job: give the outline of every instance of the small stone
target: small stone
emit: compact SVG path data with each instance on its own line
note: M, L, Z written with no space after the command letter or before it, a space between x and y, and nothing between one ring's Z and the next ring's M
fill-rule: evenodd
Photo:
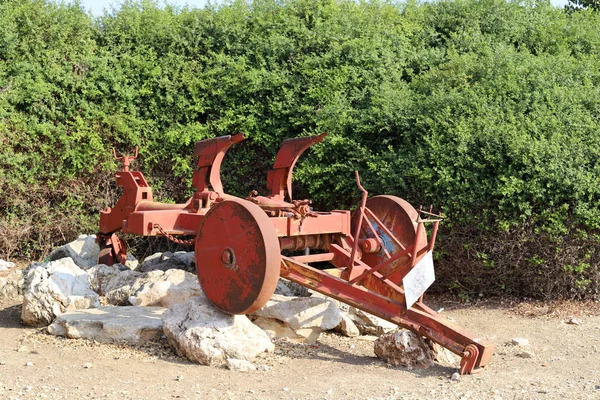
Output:
M329 390L328 389L326 393L330 395L334 392L332 391L334 390L330 389Z
M253 371L256 370L256 366L247 360L239 359L228 358L226 361L226 365L229 370L243 372Z
M290 389L286 387L285 387L281 390L288 392L290 391Z
M15 267L15 264L11 262L6 261L2 259L0 259L0 271L7 271Z
M258 371L270 371L271 369L271 367L267 365L263 364L260 364L256 367Z
M530 351L524 351L516 354L517 357L526 358L532 358L534 357L534 353Z
M6 362L2 361L0 361L0 366L6 365Z
M579 319L573 318L571 318L567 321L566 322L567 324L576 325L581 325L581 321Z
M24 365L26 366L30 367L28 366L33 366L34 365L33 362L29 361Z
M522 347L530 345L529 344L529 340L525 338L521 338L517 337L518 338L513 338L511 342L514 346L515 345Z
M81 366L85 369L89 369L93 367L93 364L89 362L85 363Z
M458 372L454 372L451 377L450 379L453 381L458 381L460 378L460 374Z
M176 377L176 381L181 381L183 380L183 376L181 375L179 375Z

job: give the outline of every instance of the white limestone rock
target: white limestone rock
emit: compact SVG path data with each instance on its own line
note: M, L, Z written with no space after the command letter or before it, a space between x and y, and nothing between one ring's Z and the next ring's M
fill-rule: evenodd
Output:
M167 271L157 270L144 273L130 270L117 264L112 266L99 265L88 270L93 289L103 296L109 304L114 305L156 306L167 307L186 300L191 297L204 295L198 281L197 276L183 270L173 269Z
M6 262L6 266L7 265L13 264L5 270L0 269L0 301L8 299L13 299L18 297L23 294L23 290L24 278L23 271L15 267L13 263ZM4 260L0 260L1 263Z
M380 336L380 335L392 332L398 329L397 325L371 314L358 309L354 307L350 307L348 314L360 331L362 335L373 335Z
M336 329L346 336L351 337L357 337L361 335L360 331L356 325L347 313L343 312L341 314L342 317L339 325Z
M332 301L326 299L310 297L289 297L278 295L273 295L270 301L263 307L252 314L256 317L255 323L264 325L267 318L274 319L282 322L294 332L295 336L286 338L297 341L301 337L305 343L314 343L322 331L333 329L339 325L342 318L339 310Z
M111 266L101 264L91 268L87 271L92 288L100 295L104 297L109 304L122 306L129 305L129 297L135 294L148 281L143 273L130 270L119 264Z
M172 269L180 269L192 273L196 273L195 256L194 252L179 251L174 253L170 252L156 253L144 259L144 261L135 269L140 272L147 272L157 270L166 271Z
M381 335L374 343L374 351L377 356L383 359L389 364L393 366L402 366L410 369L415 368L428 368L433 366L434 354L423 338L410 331L404 330L389 334Z
M252 322L266 332L271 339L284 339L291 342L300 343L305 343L307 340L306 336L302 336L283 322L275 318L257 317L251 317ZM308 333L309 336L314 331L310 330ZM316 341L315 337L312 341Z
M426 338L425 341L429 346L432 350L434 355L434 360L439 364L443 366L455 368L459 366L459 360L451 351L432 341Z
M240 359L250 361L262 352L274 350L274 346L266 333L256 326L244 315L227 315L217 309L204 297L194 297L182 303L176 304L169 308L163 315L163 330L169 342L179 355L201 364L213 366L224 366L228 358Z
M15 267L15 264L11 262L0 259L0 272L7 271Z
M108 306L85 310L78 310L59 315L48 328L49 334L75 339L85 338L103 342L115 342L126 341L132 343L141 343L151 340L159 340L163 334L161 316L167 309L159 307L135 307L131 306L119 307Z
M129 269L121 264L115 264L111 266L108 266L104 264L99 264L87 270L86 272L88 276L92 290L93 290L100 295L102 295L126 284L130 284L142 274L130 271Z
M34 326L44 326L49 324L58 316L66 312L78 309L85 309L99 306L99 297L91 288L86 272L77 266L70 257L58 260L47 263L32 263L25 272L24 296L21 317L24 324Z
M339 310L343 313L348 313L351 306L332 297L330 297L321 293L311 289L306 289L309 291L309 295L314 298L319 298L323 299L328 300L334 303Z
M96 242L96 235L80 235L76 240L57 248L52 251L48 258L49 261L55 261L67 257L72 258L76 265L82 269L86 270L98 264L99 245ZM138 261L133 255L128 253L125 267L131 269L135 269L138 265Z
M190 273L179 269L171 269L159 274L156 270L156 280L145 283L140 288L135 294L129 297L129 301L132 305L141 306L154 306L169 307L172 305L183 302L192 297L204 295L196 275Z
M525 338L516 337L518 338L512 338L511 344L521 347L525 347L529 346L529 340Z
M229 370L237 371L240 372L244 372L253 371L257 370L256 366L252 363L246 360L234 359L230 358L226 360L226 365Z
M72 259L77 266L83 269L87 269L97 265L99 246L95 241L97 236L93 235L80 235L77 239L69 243L55 249L51 253L48 257L49 261L56 261L68 257Z

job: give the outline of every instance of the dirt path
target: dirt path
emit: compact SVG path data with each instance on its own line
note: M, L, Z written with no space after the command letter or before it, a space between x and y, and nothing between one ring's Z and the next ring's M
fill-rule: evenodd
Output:
M600 399L600 316L598 303L583 316L583 304L551 306L526 303L511 305L479 305L467 307L463 305L444 303L445 315L471 331L480 333L482 338L496 344L496 351L489 369L478 375L464 376L457 381L449 379L455 369L438 366L425 370L408 370L401 368L390 368L373 356L371 341L343 337L333 334L323 335L316 346L278 343L276 354L267 355L259 362L270 367L268 371L236 372L192 364L174 355L165 344L150 344L140 347L101 344L83 340L73 340L51 337L38 330L23 327L19 321L20 305L14 302L0 305L0 399L173 399L488 399ZM508 343L517 337L529 339L529 347L519 347ZM576 324L565 323L574 316Z

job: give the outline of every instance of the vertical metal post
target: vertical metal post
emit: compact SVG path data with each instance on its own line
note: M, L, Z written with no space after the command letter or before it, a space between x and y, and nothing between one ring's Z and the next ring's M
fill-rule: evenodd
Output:
M360 182L360 179L358 171L355 171L355 175L357 183L358 188L363 192L362 196L359 215L358 223L356 229L354 233L354 238L352 250L350 258L350 268L354 267L354 263L358 245L358 239L362 225L368 193L362 186Z

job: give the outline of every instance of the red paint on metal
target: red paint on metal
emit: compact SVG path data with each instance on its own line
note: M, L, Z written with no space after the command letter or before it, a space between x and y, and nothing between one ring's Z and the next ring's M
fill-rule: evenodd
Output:
M282 144L277 154L272 170L268 172L267 179L267 184L270 190L270 195L280 200L284 200L285 196L292 200L292 171L298 159L304 151L314 144L322 141L327 134L326 132L320 135L308 137L287 139Z
M279 242L268 217L259 207L244 199L225 200L211 208L204 218L200 226L195 246L196 263L199 281L207 297L222 311L231 314L243 314L250 313L261 307L269 300L275 289L279 278L280 258Z
M416 264L425 253L424 248L428 245L425 230L418 231L418 212L406 201L394 196L375 196L367 199L365 217L368 222L360 225L360 239L374 238L382 245L380 251L364 254L362 260L367 264L373 267L377 266L392 258L392 254L397 254L409 247L414 245L418 252L413 260L412 254L406 254L386 266L380 271L394 282L400 282L403 276L395 272L405 267L404 270L410 270L411 266ZM359 216L356 210L352 216L353 230L357 228Z
M197 142L194 149L194 155L198 157L198 168L195 172L193 178L193 184L199 193L209 189L209 184L214 191L220 194L224 193L220 175L220 169L221 163L227 151L232 145L245 139L244 134L239 134L232 136L224 136L216 138L208 139Z
M284 142L268 175L269 196L258 196L254 191L244 200L224 193L220 177L220 166L227 149L244 138L242 134L204 140L196 143L195 152L199 159L193 179L196 193L184 204L154 203L151 190L141 172L129 171L129 164L136 156L122 156L123 171L115 173L117 185L123 188L123 193L113 208L101 211L98 241L101 247L100 260L108 264L125 261L127 245L114 234L119 231L148 236L161 235L173 238L177 235L195 236L196 260L199 280L209 299L222 311L234 314L251 312L263 306L273 294L279 275L392 322L430 339L462 357L460 373L475 373L488 365L494 347L479 340L475 336L452 324L424 304L421 297L412 307L407 308L403 280L425 254L434 248L441 216L415 208L407 202L394 196L376 196L368 199L356 172L357 184L363 193L361 204L353 215L348 211L319 212L312 210L310 200L292 200L291 185L293 167L301 154L311 145L322 141L325 134L316 137L291 139ZM328 261L337 268L334 274L311 267L308 263ZM314 250L318 253L290 257L280 256L283 250L299 251L307 249ZM432 226L428 241L425 224Z
M101 264L112 265L116 263L124 264L127 258L127 244L115 234L109 235L103 235L99 234L96 238L96 242L100 247L98 259L98 263Z

